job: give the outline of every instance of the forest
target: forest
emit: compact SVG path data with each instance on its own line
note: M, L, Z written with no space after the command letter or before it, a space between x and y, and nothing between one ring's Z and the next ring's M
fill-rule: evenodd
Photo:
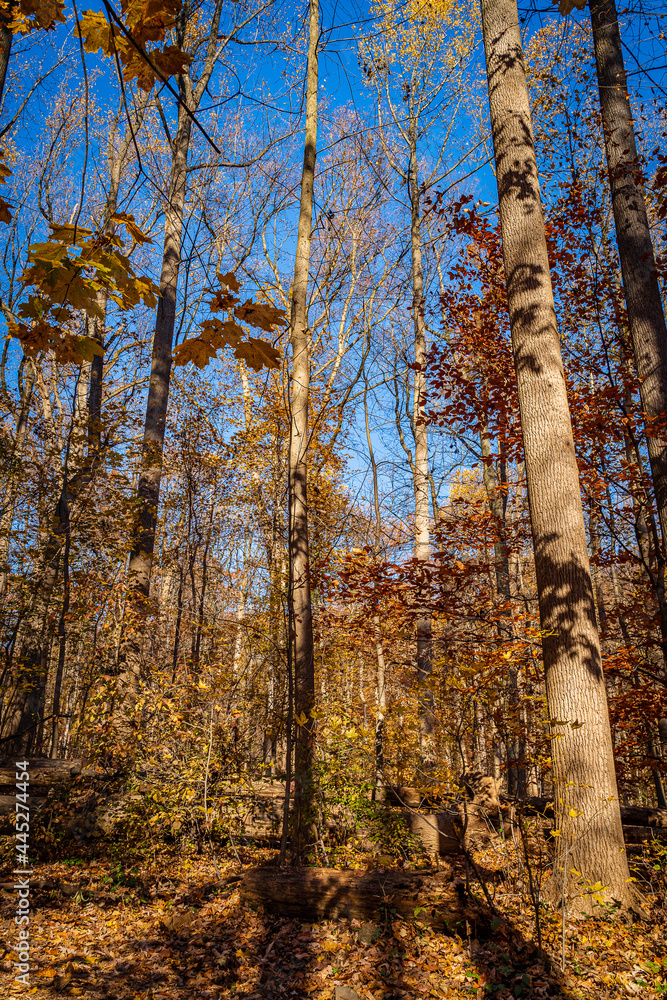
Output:
M372 1000L427 997L654 998L667 995L667 328L663 296L667 273L667 6L659 2L492 0L102 0L86 11L70 0L0 0L0 974L6 996L66 997Z

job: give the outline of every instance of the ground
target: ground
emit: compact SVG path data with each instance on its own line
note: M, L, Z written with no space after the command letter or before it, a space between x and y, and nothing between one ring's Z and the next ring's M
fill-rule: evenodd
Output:
M655 909L652 925L590 920L566 926L565 967L561 972L561 923L558 913L545 913L541 921L545 951L541 957L533 942L534 928L529 908L510 880L491 879L490 889L503 916L488 942L448 937L412 922L380 918L377 925L342 920L303 924L250 909L240 901L237 884L216 888L215 883L239 872L239 861L220 850L215 865L210 853L176 849L131 863L81 856L37 865L31 893L30 986L13 981L18 935L15 923L16 897L12 891L0 891L1 927L0 996L29 995L42 1000L73 996L127 1000L134 998L181 1000L304 998L334 999L336 986L346 985L364 1000L391 1000L401 998L525 997L592 998L667 996L667 956L662 911ZM241 847L238 860L244 865L268 861L277 852ZM474 881L470 888L482 897Z

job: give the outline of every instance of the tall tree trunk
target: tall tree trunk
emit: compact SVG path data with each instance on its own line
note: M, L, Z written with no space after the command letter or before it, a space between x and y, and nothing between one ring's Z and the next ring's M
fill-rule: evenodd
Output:
M415 359L412 420L415 444L415 453L413 473L415 504L415 533L414 550L418 579L424 582L430 557L430 525L428 447L428 433L426 415L426 330L424 306L420 203L420 189L418 177L417 144L417 124L414 120L410 126L410 149L409 190L411 214L411 251L413 300L412 305ZM433 697L427 688L432 668L432 629L430 612L423 606L428 600L428 586L421 585L417 598L419 606L416 620L418 681L421 687L419 720L422 755L427 759L433 754L429 748L434 728Z
M119 672L114 714L119 733L126 738L130 734L125 719L132 709L141 671L141 654L144 617L147 611L157 522L172 356L187 174L187 166L192 120L179 104L177 129L172 148L172 163L168 197L165 209L165 232L160 284L160 298L156 316L149 387L144 427L141 462L137 491L139 508L133 535L128 572L128 601L125 612L119 658ZM181 96L185 99L185 88L180 77Z
M9 10L0 20L0 38L1 42L0 55L0 104L4 95L4 90L8 65L11 53L13 37L12 33L7 24L11 18L11 10L14 4L10 1L9 5Z
M667 331L646 208L622 51L615 0L591 0L590 9L610 187L625 298L643 409L647 418L649 456L664 547L667 542L667 431L664 426L667 415Z
M172 143L172 164L167 202L165 208L165 231L160 283L160 298L156 316L150 377L143 438L141 463L137 490L138 514L133 533L128 572L128 601L126 605L119 659L119 673L114 714L118 730L124 736L129 733L126 719L134 704L142 663L141 648L148 603L157 524L175 324L180 260L187 178L187 166L193 115L198 108L220 53L229 39L220 44L218 35L222 0L216 0L208 36L205 62L196 85L187 73L177 77L180 97L176 134ZM191 10L187 2L178 18L176 41L183 49Z
M21 389L20 405L12 451L7 467L8 478L0 521L0 601L6 594L9 569L9 558L14 511L18 481L20 475L27 431L30 406L35 379L34 361L27 360L27 369Z
M292 370L290 400L289 502L290 506L289 542L290 562L289 596L294 672L294 712L296 727L294 769L293 860L302 860L315 820L313 774L315 735L312 713L314 706L314 653L310 580L307 484L308 464L310 353L310 333L308 329L307 296L310 257L317 133L319 0L310 0L305 137L298 232L291 308L290 339L292 351Z
M144 427L141 467L137 489L140 507L129 564L129 581L131 589L148 599L155 541L163 456L174 334L187 173L187 164L192 122L191 118L179 104L178 125L173 144L171 173L168 197L165 209L165 232L160 284L160 298L157 311L152 353L151 372Z
M385 739L384 728L386 712L386 669L383 643L377 606L374 606L373 624L377 666L376 671L376 682L377 700L375 731L375 788L374 795L376 799L383 797L384 775L384 747ZM364 371L364 411L366 435L373 478L373 493L375 517L373 559L378 563L382 555L381 540L381 519L377 463L375 459L370 428L367 399L368 382Z
M554 895L565 885L566 902L572 911L590 912L594 902L586 887L601 882L604 895L627 907L633 905L621 823L604 677L601 660L576 459L553 299L516 0L481 0L481 8L507 292L520 408L540 614L548 712L552 722L556 825L569 852L566 866L560 858L558 875L552 884Z
M483 482L495 528L494 553L495 587L498 602L506 606L503 616L508 619L504 628L500 620L497 626L502 641L504 630L508 641L512 639L513 631L509 602L511 598L509 563L509 547L507 541L506 512L506 496L499 487L499 479L492 451L488 427L484 426L480 433L480 446L483 462ZM526 771L520 765L525 749L521 734L522 724L517 665L511 658L508 662L509 708L505 718L505 730L507 734L507 790L510 795L525 796L525 782L522 778Z

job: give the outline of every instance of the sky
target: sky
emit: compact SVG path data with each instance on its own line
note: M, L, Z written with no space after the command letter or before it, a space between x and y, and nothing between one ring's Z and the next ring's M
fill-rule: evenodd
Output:
M357 62L357 42L360 34L370 38L378 32L378 19L365 2L321 0L322 46L320 61L320 137L324 137L335 112L345 105L356 110L362 119L372 119L373 95ZM266 114L274 125L290 123L301 114L294 89L286 85L283 74L292 57L283 51L270 52L270 46L262 50L247 48L238 63L236 84L229 89L236 105L246 109L250 121ZM624 35L631 86L639 100L654 93L664 96L667 61L663 28L665 9L662 3L653 6L634 4L624 9ZM60 52L64 62L32 97L15 141L26 150L41 141L40 117L51 93L63 79L75 88L83 86L81 56L76 42L68 35L71 25L63 25L47 36L26 39L17 43L13 59L21 59L22 49L31 48L31 68L40 63L40 51L46 64ZM91 93L101 104L117 100L118 89L112 64L101 56L88 54L85 61ZM366 489L362 479L367 475L363 429L359 416L354 422L350 445L349 475L351 491ZM563 32L567 31L567 19L560 18L554 6L532 2L519 7L526 38L549 21L559 19ZM490 166L485 166L464 187L493 210L496 199L495 182ZM305 20L307 5L294 3L289 0L279 0L275 8L276 25L287 32ZM378 415L376 437L379 461L393 461L397 452L396 443ZM163 91L162 98L167 119L173 126L177 106L171 95ZM210 102L203 101L199 119L205 124L216 103L213 96ZM483 53L480 41L472 59L478 70L482 70ZM12 106L10 98L0 117L1 129ZM451 454L452 465L466 462L465 455ZM462 121L457 127L462 143L465 139L466 123ZM589 17L587 11L573 13L568 17L579 20ZM326 164L327 149L320 145L320 162ZM295 139L288 155L298 155L298 144ZM204 143L199 143L199 153L211 154ZM88 162L85 169L93 171L97 164ZM388 490L393 488L390 475L385 483ZM93 2L92 9L102 9L100 2ZM83 154L77 154L83 172Z

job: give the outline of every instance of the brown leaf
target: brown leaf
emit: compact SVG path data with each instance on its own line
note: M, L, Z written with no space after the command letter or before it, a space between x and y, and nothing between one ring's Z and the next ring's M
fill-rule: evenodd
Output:
M241 322L245 322L260 329L270 332L280 325L285 325L287 321L285 311L268 304L257 304L248 299L243 305L236 307L234 311L236 316Z

